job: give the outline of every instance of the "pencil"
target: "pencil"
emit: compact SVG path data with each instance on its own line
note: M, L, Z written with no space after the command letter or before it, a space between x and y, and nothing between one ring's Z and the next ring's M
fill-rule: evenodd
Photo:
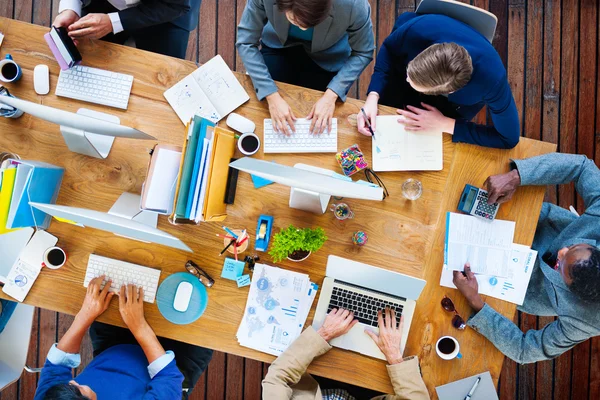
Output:
M238 247L242 245L248 238L247 234L241 241L236 244L236 247Z
M236 239L238 238L238 234L237 236L232 230L225 226L222 226L223 229L230 235Z
M220 237L228 239L235 239L231 236L219 234L216 234L217 237Z
M237 249L238 245L237 242L234 246L234 256L236 261L238 261L238 254Z
M234 239L232 239L226 247L220 252L220 256L222 256L225 251L233 244L237 241Z
M364 109L365 108L361 108L361 111L365 118L365 121L369 130L373 137L374 138L375 138L375 134L372 128L368 117Z

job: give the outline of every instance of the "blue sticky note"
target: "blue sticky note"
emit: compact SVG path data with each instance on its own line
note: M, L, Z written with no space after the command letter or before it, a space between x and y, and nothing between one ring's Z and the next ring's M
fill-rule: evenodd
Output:
M231 258L226 258L224 263L222 272L221 277L226 279L235 280L242 275L244 269L245 263L242 261L237 261Z
M268 185L273 183L274 182L269 180L253 175L251 175L251 178L253 182L255 188L257 188L257 189Z
M238 288L246 286L249 286L251 283L250 275L246 274L239 277L238 277L236 281L237 281Z

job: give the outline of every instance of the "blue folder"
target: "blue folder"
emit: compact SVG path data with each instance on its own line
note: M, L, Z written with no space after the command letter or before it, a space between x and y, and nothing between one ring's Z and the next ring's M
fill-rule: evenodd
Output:
M45 229L49 226L51 220L51 216L40 210L32 208L28 202L51 203L55 203L58 195L64 173L64 169L53 165L37 161L18 160L17 170L6 227L10 229L28 227L34 227Z
M194 197L195 196L198 177L200 169L200 164L204 147L204 141L206 134L207 127L213 127L216 125L209 120L201 118L200 128L199 133L196 151L192 173L192 177L190 182L188 198L185 214L185 219L190 219Z

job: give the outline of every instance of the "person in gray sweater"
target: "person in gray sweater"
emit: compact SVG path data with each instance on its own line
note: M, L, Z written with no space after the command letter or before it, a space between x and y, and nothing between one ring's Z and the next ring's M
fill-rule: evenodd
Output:
M600 171L593 161L582 155L552 153L527 159L512 161L512 170L505 174L490 176L486 182L490 203L509 201L520 185L559 185L573 182L577 191L584 201L585 211L580 217L565 209L548 203L543 204L532 247L538 253L523 305L518 307L519 311L538 316L558 316L556 320L537 330L531 329L524 333L510 320L501 315L484 302L479 294L476 277L466 264L464 273L459 271L454 272L454 282L475 312L466 324L488 339L506 356L519 363L530 363L554 358L574 347L575 345L600 334L600 250L596 247L600 237Z

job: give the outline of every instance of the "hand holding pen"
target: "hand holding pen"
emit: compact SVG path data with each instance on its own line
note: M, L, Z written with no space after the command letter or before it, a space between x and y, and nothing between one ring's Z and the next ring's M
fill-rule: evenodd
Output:
M368 97L357 117L357 127L359 132L364 135L369 136L373 136L373 134L376 130L376 119L378 111L378 96L372 92Z

